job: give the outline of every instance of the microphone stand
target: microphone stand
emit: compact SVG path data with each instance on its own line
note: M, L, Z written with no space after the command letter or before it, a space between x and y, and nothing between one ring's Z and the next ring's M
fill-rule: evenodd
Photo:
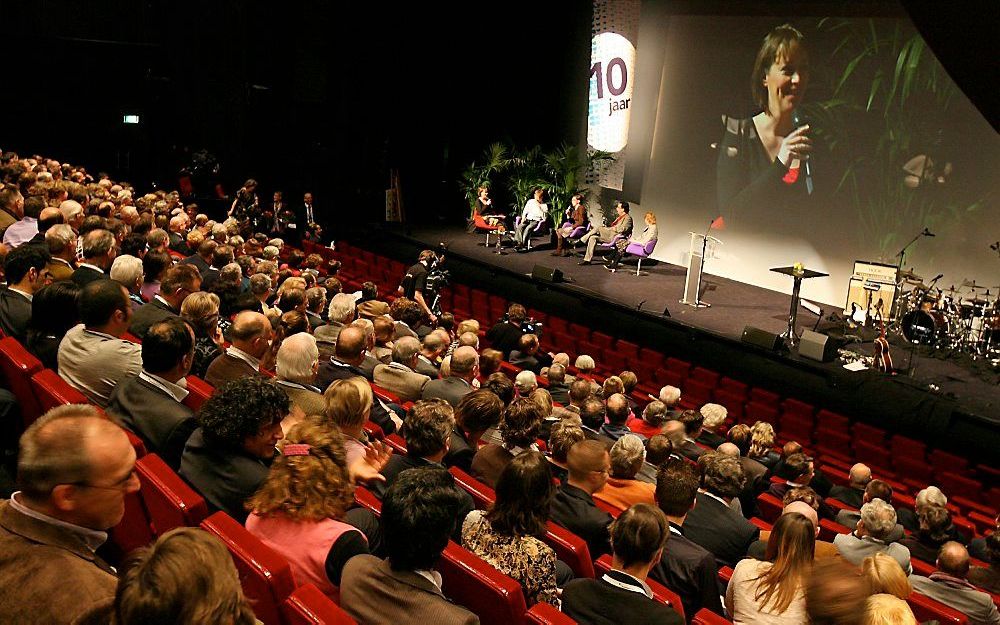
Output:
M896 301L900 294L902 283L900 276L904 264L905 254L908 248L914 244L917 240L923 236L927 236L929 231L926 227L911 239L897 254L899 261L897 265L896 286L894 296L894 300L889 307L891 311L895 305ZM901 330L901 325L897 327L895 324L899 324L905 311L900 311L900 317L893 321L894 328Z

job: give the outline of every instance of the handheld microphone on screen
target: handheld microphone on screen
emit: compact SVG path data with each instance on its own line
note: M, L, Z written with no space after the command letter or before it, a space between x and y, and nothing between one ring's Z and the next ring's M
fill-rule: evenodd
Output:
M813 183L811 168L811 158L807 157L803 161L803 171L804 171L807 194L812 195L814 186ZM795 128L798 128L807 125L807 121L797 108L792 112L792 122Z
M921 234L922 236L929 237L933 237L937 236L935 234L930 232L928 228L925 227L925 228Z

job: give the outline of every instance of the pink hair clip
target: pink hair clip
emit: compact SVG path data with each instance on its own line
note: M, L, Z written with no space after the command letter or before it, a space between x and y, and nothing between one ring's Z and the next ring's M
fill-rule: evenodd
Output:
M283 456L305 456L309 455L310 445L306 444L284 444L282 451Z

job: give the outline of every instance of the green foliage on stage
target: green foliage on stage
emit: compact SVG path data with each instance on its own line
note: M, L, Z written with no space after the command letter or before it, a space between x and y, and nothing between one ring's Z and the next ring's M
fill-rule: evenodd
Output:
M512 215L519 213L536 188L542 188L545 192L549 209L549 216L554 226L559 225L563 212L569 206L573 194L586 194L587 188L583 181L586 173L599 163L614 160L612 153L595 150L582 150L576 146L564 144L549 152L544 152L538 145L522 150L494 142L484 153L481 165L474 162L463 172L460 182L472 216L480 186L494 187L500 183L512 199L510 206Z
M947 158L954 137L949 136L948 127L958 99L958 90L917 32L895 21L824 18L817 25L820 31L839 38L826 72L827 85L813 85L829 97L804 106L820 141L837 160L844 159L836 191L852 203L859 223L857 230L865 247L877 249L884 259L890 259L910 235L913 223L940 230L983 207L986 199L974 189L955 190L948 183L953 167Z

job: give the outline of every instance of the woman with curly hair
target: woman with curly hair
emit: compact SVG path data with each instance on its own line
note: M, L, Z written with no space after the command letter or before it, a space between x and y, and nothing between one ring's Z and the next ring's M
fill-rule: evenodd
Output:
M212 511L222 510L241 523L247 518L243 503L256 491L266 478L275 454L275 445L283 438L282 421L289 411L289 400L286 394L274 384L260 377L243 377L223 384L200 408L197 416L200 427L193 432L183 451L179 474L204 497Z
M498 428L502 444L490 443L480 449L473 459L471 467L475 476L491 487L495 485L503 469L522 451L538 449L536 443L544 416L543 408L535 401L526 397L514 399L505 410Z
M771 424L763 421L758 421L752 426L750 431L751 437L751 443L747 456L752 459L757 461L764 465L769 469L773 470L779 461L781 457L772 449L775 443L775 433Z
M496 484L496 500L487 512L473 511L465 519L462 530L462 542L465 547L505 574L518 581L522 586L527 605L542 602L559 605L556 583L556 556L554 550L539 539L545 535L550 505L555 489L548 461L541 452L528 450L519 454L502 470Z
M290 430L265 482L247 504L250 514L246 522L247 529L289 560L296 580L300 583L312 583L335 601L339 600L339 585L342 568L351 557L369 552L367 538L357 529L341 520L352 502L354 488L347 465L343 434L324 417L312 414Z

